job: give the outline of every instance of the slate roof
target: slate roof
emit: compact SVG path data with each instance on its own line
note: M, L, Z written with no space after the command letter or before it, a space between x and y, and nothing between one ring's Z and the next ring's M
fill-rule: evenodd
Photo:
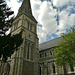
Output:
M57 45L61 38L61 37L54 39L46 42L39 45L39 51L45 50L46 49L51 48Z

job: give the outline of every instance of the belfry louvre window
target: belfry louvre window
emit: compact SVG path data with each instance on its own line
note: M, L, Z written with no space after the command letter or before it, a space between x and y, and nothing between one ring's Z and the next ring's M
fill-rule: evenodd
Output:
M28 21L28 23L28 30L30 26L29 23Z
M29 59L29 45L28 43L27 54L27 59Z
M30 30L32 30L32 23L30 26Z

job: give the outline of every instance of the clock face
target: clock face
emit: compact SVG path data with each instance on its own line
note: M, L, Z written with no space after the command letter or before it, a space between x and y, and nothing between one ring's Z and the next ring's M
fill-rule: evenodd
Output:
M33 36L31 35L33 34L28 34L27 39L33 42L34 40Z

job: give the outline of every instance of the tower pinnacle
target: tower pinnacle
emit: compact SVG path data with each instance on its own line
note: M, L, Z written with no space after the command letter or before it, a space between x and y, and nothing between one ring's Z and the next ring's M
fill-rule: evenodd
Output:
M35 21L37 22L35 18L33 17L32 13L30 0L23 0L23 2L20 8L19 9L17 16L19 16L19 15L24 13L25 14L30 17Z
M20 8L19 9L18 15L19 14L24 13L28 15L32 15L31 4L30 5L30 0L23 0L23 2Z

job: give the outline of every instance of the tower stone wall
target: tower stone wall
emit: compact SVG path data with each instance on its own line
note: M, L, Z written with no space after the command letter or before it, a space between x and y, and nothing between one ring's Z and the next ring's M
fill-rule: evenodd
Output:
M11 31L11 35L15 35L21 32L21 30L22 32L23 30L22 35L23 42L19 48L18 46L18 50L15 50L15 51L11 57L11 60L9 57L8 61L8 65L7 63L5 67L5 63L0 62L2 63L0 67L1 67L1 73L0 75L38 75L39 73L39 64L38 66L39 59L39 55L38 40L39 40L37 36L37 28L36 30L37 26L37 22L33 16L32 14L30 0L24 0L20 8L19 9L18 13L14 20L12 24ZM10 69L8 70L5 72L6 69ZM9 64L9 68L8 66Z

